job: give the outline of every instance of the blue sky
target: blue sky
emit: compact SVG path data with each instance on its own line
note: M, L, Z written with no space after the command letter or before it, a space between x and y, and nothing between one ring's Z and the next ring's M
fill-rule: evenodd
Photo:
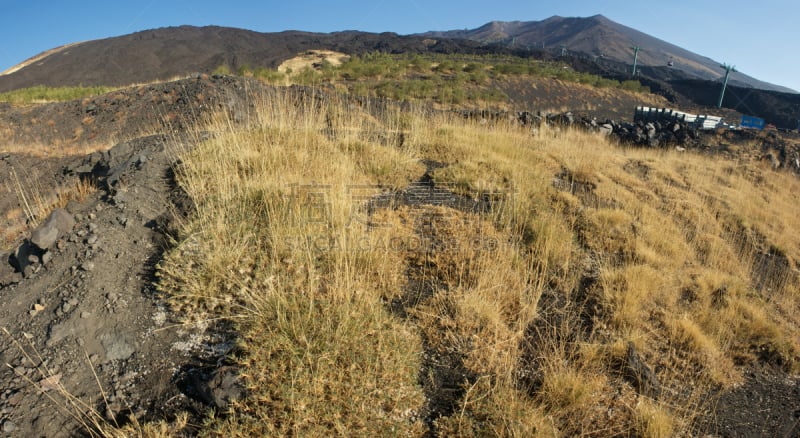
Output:
M147 29L185 24L233 26L264 32L295 30L326 32L350 29L377 32L390 31L403 34L435 30L474 28L492 20L541 20L554 15L583 17L598 14L718 61L736 65L737 69L759 79L800 90L800 3L795 0L729 1L724 2L704 1L557 0L536 1L470 0L427 1L423 0L392 1L388 0L324 2L320 1L158 0L124 1L0 0L0 72L42 51L67 43L116 36Z

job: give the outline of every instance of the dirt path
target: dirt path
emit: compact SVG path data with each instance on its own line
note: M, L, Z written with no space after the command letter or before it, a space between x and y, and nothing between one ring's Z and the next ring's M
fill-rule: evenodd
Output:
M86 412L93 409L105 420L123 422L130 413L140 419L157 418L175 411L196 408L196 403L180 392L176 382L203 356L209 340L194 327L176 326L170 313L156 293L153 285L155 264L160 258L165 241L161 228L173 209L170 197L175 188L171 176L169 154L161 137L151 136L120 144L108 152L67 163L67 171L92 171L99 176L101 189L83 203L71 203L67 208L77 222L72 231L62 236L49 252L44 263L36 265L34 273L17 284L0 289L0 326L7 331L0 338L0 422L4 433L14 436L70 436L79 433L80 420L87 420ZM66 393L80 401L76 404L67 400Z
M732 390L721 394L716 406L715 419L708 429L724 437L800 437L800 376L788 376L782 372L763 367L762 369L753 369L745 374L745 382Z

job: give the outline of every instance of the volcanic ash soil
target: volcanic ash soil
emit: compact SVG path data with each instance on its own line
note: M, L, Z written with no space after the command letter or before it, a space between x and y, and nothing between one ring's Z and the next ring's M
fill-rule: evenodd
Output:
M15 436L74 436L95 418L122 425L133 416L139 421L168 417L181 410L200 414L214 397L225 398L213 386L211 375L202 371L228 351L231 343L196 326L184 326L176 322L154 288L154 272L168 239L164 231L174 219L188 213L186 200L174 183L166 140L158 135L122 143L109 151L69 162L59 171L97 179L98 190L83 202L70 202L66 209L76 223L59 237L46 252L35 250L24 278L17 272L11 283L0 287L0 327L0 365L0 390L0 426L5 434ZM184 394L211 394L198 401Z

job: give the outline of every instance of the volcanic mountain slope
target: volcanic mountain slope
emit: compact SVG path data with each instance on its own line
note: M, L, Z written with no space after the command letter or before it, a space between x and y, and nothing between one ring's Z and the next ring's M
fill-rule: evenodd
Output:
M513 50L553 49L563 46L570 52L627 64L631 62L631 45L641 47L638 59L641 66L663 67L672 61L675 79L717 80L723 75L718 62L613 21L601 15L586 18L554 16L542 21L491 22L471 30L434 31L416 35L402 36L392 33L371 33L348 31L325 34L294 31L263 33L240 29L214 26L198 27L190 26L170 27L144 31L122 36L65 45L39 54L0 74L0 92L35 85L124 85L182 76L195 72L208 72L223 64L236 68L242 66L275 68L281 62L300 52L311 49L328 49L353 54L375 51L395 53L474 53L478 52L509 53ZM764 82L740 73L733 73L730 84L791 93L788 88Z
M694 107L714 105L721 71L716 62L612 21L602 16L586 18L555 17L539 22L492 22L478 29L401 36L393 33L380 34L349 31L326 34L295 31L267 33L213 26L202 27L182 26L143 31L128 35L65 45L42 53L0 74L0 92L41 85L52 86L121 86L189 76L194 73L208 73L223 65L234 71L240 68L275 68L284 61L309 50L324 49L357 55L375 51L396 54L432 53L513 55L528 58L564 61L580 72L586 72L617 80L630 79L630 45L640 45L640 82L682 110L700 112L708 111ZM761 117L780 128L793 129L797 126L798 105L795 94L785 93L786 88L764 83L736 72L723 106L742 113ZM555 52L537 49L542 42L548 50L564 44L570 56L560 57ZM705 98L710 89L713 97ZM666 66L669 59L675 66Z
M720 63L709 58L692 52L637 30L615 22L601 15L596 15L588 18L554 16L541 21L490 22L476 29L441 32L429 32L421 35L443 38L461 38L488 43L502 42L515 47L538 48L556 48L563 46L570 52L576 52L595 57L602 57L620 62L631 63L632 57L631 46L639 46L638 63L644 66L666 66L669 62L673 62L673 69L684 72L694 79L716 80L721 77L722 71L719 67ZM794 92L788 88L764 82L741 73L733 73L730 80L732 84L774 91Z
M262 33L241 29L211 26L201 27L182 26L148 30L122 36L90 41L61 47L39 55L0 76L0 92L38 85L60 86L95 85L118 86L167 79L199 72L210 72L223 64L236 69L242 66L276 68L281 62L309 49L328 49L354 54L376 51L394 53L451 52L484 53L490 51L476 42L440 40L434 41L419 36L401 36L391 33L380 34L349 31L326 34L291 31L276 33Z
M800 129L800 94L793 94L733 86L727 86L722 107L733 109L743 114L753 114L766 119L768 123L773 124L777 127L787 129ZM670 87L678 94L691 97L692 101L699 106L713 107L716 103L719 96L720 84L712 81L694 80L679 80L670 82Z

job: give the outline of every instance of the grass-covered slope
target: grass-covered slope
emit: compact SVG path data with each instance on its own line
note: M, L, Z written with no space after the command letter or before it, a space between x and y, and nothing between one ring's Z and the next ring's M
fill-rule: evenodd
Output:
M419 436L429 431L445 436L519 436L626 435L658 436L702 432L717 390L735 385L749 366L766 362L797 373L800 295L795 261L800 257L798 179L751 162L742 163L697 154L624 148L598 136L578 131L478 123L449 114L395 109L367 112L356 103L285 90L254 99L255 122L240 125L222 117L207 127L217 134L183 154L177 178L198 207L193 217L182 226L178 243L160 267L160 287L190 320L228 319L240 334L237 360L249 395L205 424L207 433L228 436L320 435Z
M612 89L620 93L649 93L648 89L635 80L619 81L604 78L600 76L576 71L564 63L507 56L475 55L471 56L453 55L421 56L395 55L376 52L358 56L347 57L341 63L340 58L322 59L302 54L296 58L283 64L277 71L260 67L239 66L235 73L246 76L252 76L270 83L281 84L293 83L307 85L334 84L337 88L355 95L405 100L429 100L446 105L508 104L509 98L504 89L514 88L513 83L521 78L527 80L527 88L534 87L532 80L552 79L571 84L580 84L592 89ZM215 72L230 75L234 71L226 65L221 65ZM295 68L283 67L290 64Z

